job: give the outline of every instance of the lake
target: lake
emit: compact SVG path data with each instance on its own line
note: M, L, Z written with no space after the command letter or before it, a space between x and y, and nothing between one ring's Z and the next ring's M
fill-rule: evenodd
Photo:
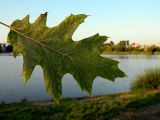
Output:
M40 66L37 66L33 72L31 78L26 86L25 85L21 74L23 59L22 61L22 56L18 56L17 59L10 55L0 55L0 102L4 101L8 103L13 102L20 101L25 98L28 100L32 101L43 100L47 100L51 99L51 95L46 92L44 83L42 70ZM160 55L101 55L104 57L108 57L116 60L120 62L119 67L126 73L127 77L123 78L118 78L113 82L106 79L104 79L100 77L96 77L93 83L92 94L93 95L97 95L108 94L124 92L130 91L130 85L131 81L135 79L136 74L141 74L144 70L144 69L152 67L160 67ZM71 98L87 96L89 95L84 91L82 91L76 82L70 74L66 74L63 78L62 83L62 98Z

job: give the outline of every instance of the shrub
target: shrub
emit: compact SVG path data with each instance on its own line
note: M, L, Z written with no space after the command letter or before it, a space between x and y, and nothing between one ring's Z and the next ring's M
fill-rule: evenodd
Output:
M28 99L24 97L25 98L22 98L21 102L24 103L28 102Z
M154 68L146 69L142 74L137 76L136 79L137 80L134 80L131 84L131 90L134 91L141 90L152 89L156 89L160 87L160 68L156 67L158 68Z

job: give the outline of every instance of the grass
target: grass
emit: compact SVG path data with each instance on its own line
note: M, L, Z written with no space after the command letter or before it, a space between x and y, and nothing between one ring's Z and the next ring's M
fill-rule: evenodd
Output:
M148 120L153 114L157 117L160 113L160 107L158 110L157 106L160 106L160 89L157 90L150 91L143 93L128 93L109 95L99 96L80 99L74 100L76 99L70 99L62 100L60 105L48 104L44 104L37 102L25 102L6 104L1 104L0 107L0 120L53 120L107 120L105 119L112 120L112 119L119 120L131 120L138 119L142 120L142 118ZM155 107L157 111L155 111L151 116L151 110L152 110L152 112ZM144 111L145 109L145 112L149 111L147 115L143 115ZM153 109L147 109L148 108L152 107L151 108Z
M131 83L131 87L132 91L137 91L149 89L156 89L160 87L160 68L151 68L147 69L144 71L145 72L137 76L136 80L135 80Z

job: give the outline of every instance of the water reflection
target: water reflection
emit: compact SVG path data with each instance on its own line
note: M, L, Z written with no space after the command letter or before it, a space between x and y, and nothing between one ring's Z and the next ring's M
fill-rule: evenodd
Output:
M106 57L114 59L160 59L160 55L103 55L101 56Z

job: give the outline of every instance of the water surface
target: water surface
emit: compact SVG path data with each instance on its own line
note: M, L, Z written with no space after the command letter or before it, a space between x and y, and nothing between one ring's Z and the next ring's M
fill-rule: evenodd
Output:
M7 102L12 102L19 101L25 98L32 101L39 100L46 100L51 99L51 95L46 92L44 83L42 70L40 66L37 66L33 72L31 78L28 82L27 86L24 85L24 82L21 74L22 66L23 61L22 56L18 56L16 59L12 56L0 55L0 102L4 101ZM119 66L127 75L127 77L123 78L118 78L113 82L106 79L100 77L96 77L93 83L92 94L92 95L96 95L107 94L125 92L130 90L130 84L132 80L134 80L136 75L141 73L147 68L160 66L160 56L158 55L102 55L102 56L111 58L116 60L120 62ZM88 94L80 89L80 88L76 82L70 74L66 74L63 78L62 83L62 98L71 97L78 97L87 96Z

